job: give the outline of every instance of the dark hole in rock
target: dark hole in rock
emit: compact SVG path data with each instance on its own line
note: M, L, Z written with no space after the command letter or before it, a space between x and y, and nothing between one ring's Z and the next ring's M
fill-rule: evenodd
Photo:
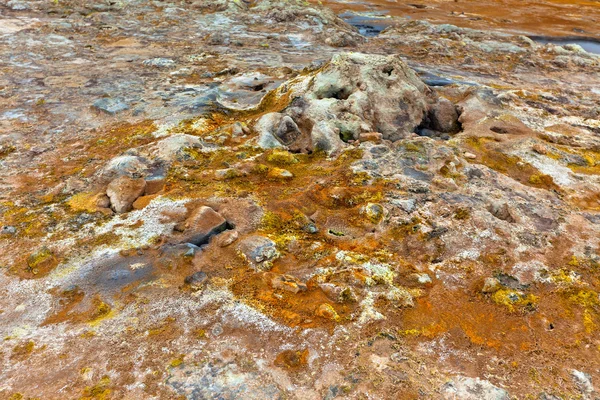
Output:
M264 82L263 84L261 84L257 85L252 88L255 91L260 91L264 90L265 86Z
M350 96L351 92L345 88L338 88L340 89L334 91L327 96L327 98L334 98L340 100L346 100Z
M549 325L549 330L553 330L554 328L554 326L551 322Z
M394 70L395 69L391 66L387 66L383 68L383 72L389 76L391 76L391 75Z

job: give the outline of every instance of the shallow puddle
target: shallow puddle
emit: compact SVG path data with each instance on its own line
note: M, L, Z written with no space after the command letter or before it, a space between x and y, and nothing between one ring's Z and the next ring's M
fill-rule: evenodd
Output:
M600 40L591 38L567 37L555 37L535 36L531 36L531 39L539 43L546 44L553 43L551 44L561 45L576 44L580 46L589 53L600 54Z

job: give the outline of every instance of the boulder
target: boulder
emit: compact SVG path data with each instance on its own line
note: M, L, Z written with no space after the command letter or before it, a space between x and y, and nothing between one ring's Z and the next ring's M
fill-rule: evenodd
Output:
M118 213L122 213L130 211L135 200L141 196L142 196L145 190L146 183L144 179L134 179L127 176L120 176L109 183L106 193L110 200L110 203L113 210Z

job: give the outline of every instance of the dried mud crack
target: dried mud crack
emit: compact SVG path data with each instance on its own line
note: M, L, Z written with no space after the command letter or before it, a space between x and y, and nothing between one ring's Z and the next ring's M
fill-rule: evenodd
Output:
M292 0L225 1L9 1L0 2L0 364L1 399L541 399L594 399L600 396L600 241L600 56L571 43L534 40L509 26L484 31L478 19L456 26L432 10L432 22L395 16L385 18L385 27L369 30L370 21L339 16L324 6ZM430 6L407 4L419 14Z

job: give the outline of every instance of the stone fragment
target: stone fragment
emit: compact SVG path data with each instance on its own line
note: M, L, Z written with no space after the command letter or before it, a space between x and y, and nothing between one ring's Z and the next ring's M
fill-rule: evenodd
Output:
M146 66L154 67L159 68L165 68L172 67L175 65L175 61L171 59L167 58L158 57L158 58L149 59L144 61L143 64Z
M315 315L322 318L333 321L338 321L341 319L337 312L336 311L333 306L327 303L323 303L319 305L315 311Z
M125 176L120 176L109 183L106 193L110 200L111 206L114 211L118 213L122 213L130 211L135 200L143 194L145 189L146 183L144 179L135 179Z
M466 152L463 154L465 158L470 159L475 159L478 157L474 154L469 152Z
M338 303L352 303L357 301L357 296L351 288L347 286L343 286L331 283L322 283L318 285L328 298Z
M303 292L307 290L307 286L296 278L290 275L276 275L271 281L272 288L287 291L293 293Z
M297 125L291 117L287 116L283 116L276 131L275 135L280 142L287 146L291 145L295 141L302 135Z
M198 271L190 275L185 278L184 283L189 286L192 290L201 290L208 278L206 273L202 271Z
M382 221L385 215L385 211L384 207L380 204L374 203L367 203L362 210L364 214L371 223L376 224Z
M539 143L537 143L532 146L532 150L536 153L542 155L544 155L548 153L548 152L547 148L543 145Z
M269 271L272 267L272 261L279 257L280 254L276 247L276 244L270 239L266 237L258 235L253 235L244 238L238 246L238 249L242 255L246 258L252 268L256 270Z
M279 168L271 168L268 173L268 177L272 179L285 180L291 179L293 178L293 174L287 170Z
M495 202L488 206L488 211L497 218L511 223L517 222L513 215L507 203L499 203Z
M11 235L17 234L16 233L17 231L15 227L13 226L2 226L2 227L0 230L0 234Z
M210 207L206 206L200 206L194 210L186 220L176 228L184 233L183 237L181 241L199 245L206 244L211 237L220 233L227 229L227 221L218 213Z
M390 204L400 207L401 209L407 213L412 213L416 208L416 200L414 199L392 199L391 201L390 199Z
M485 281L482 290L483 293L493 293L501 289L502 286L500 282L497 278L493 277L489 277L485 279Z
M228 230L217 236L216 241L217 245L220 247L226 247L232 244L238 239L239 235L238 231L234 230Z
M96 206L102 208L109 208L110 206L110 199L106 194L102 194L98 196L96 200Z
M115 98L102 98L97 100L93 103L93 107L100 111L104 112L110 115L115 115L118 113L128 110L129 106L124 100Z

